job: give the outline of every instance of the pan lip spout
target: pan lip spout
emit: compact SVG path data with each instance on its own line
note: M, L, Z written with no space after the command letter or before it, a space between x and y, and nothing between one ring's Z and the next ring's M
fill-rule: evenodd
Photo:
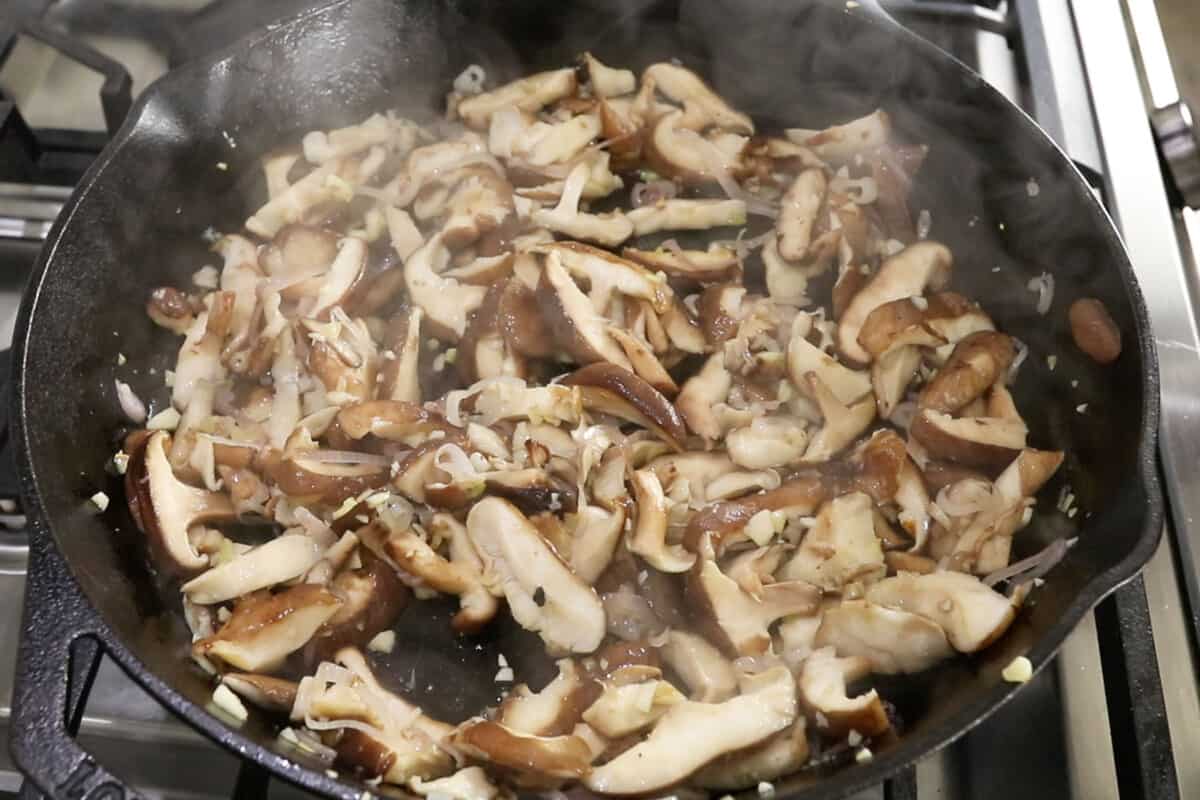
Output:
M231 727L151 669L118 634L81 585L79 567L64 556L58 542L70 532L55 529L40 495L36 451L27 413L37 397L27 380L31 321L45 309L44 291L50 266L58 262L65 231L80 223L76 218L84 202L129 141L143 131L148 116L175 87L197 79L264 41L284 40L307 20L322 19L324 25L335 26L353 21L349 9L361 9L364 2L384 8L389 0L335 0L300 15L257 31L236 44L161 77L142 93L115 137L84 176L56 221L33 271L18 315L9 413L19 457L22 495L30 521L31 548L38 546L46 558L59 559L90 612L90 634L101 640L104 651L162 705L232 752L305 789L331 797L357 798L366 786L332 778L318 768L305 766L286 753ZM1083 188L1087 182L1063 151L1026 113L985 84L980 88L996 105L1016 114L1018 132L1047 152L1055 154L1065 173L1063 180L1074 184L1082 212L1094 215L1097 232L1120 275L1133 318L1141 364L1141 414L1136 465L1131 464L1132 500L1140 503L1140 532L1133 546L1115 565L1089 577L1058 619L1044 631L1025 655L1038 671L1051 660L1069 633L1102 599L1135 577L1160 545L1165 502L1158 472L1159 366L1145 301L1127 254L1108 212L1094 195ZM951 710L917 735L902 735L896 743L880 749L868 763L849 765L822 777L814 784L789 787L787 779L777 782L777 796L839 798L878 784L918 759L940 750L983 721L1014 696L1020 685L1003 682L997 673L995 685L979 691L973 701ZM911 32L870 11L846 9L857 23L878 28L929 60L957 73L964 82L984 83L972 70Z

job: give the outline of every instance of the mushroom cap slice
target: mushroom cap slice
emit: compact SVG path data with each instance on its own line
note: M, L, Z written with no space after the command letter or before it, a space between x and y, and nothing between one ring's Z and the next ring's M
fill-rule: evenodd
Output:
M691 692L693 700L706 703L713 703L726 700L738 693L738 675L733 665L719 650L698 634L672 629L667 634L667 641L660 649L661 658L683 681Z
M625 214L633 227L633 235L642 236L664 230L706 230L712 228L745 225L747 216L745 201L733 199L671 199L655 205L636 208Z
M696 434L711 442L721 438L723 431L720 423L713 411L713 405L726 400L732 385L732 377L725 365L724 354L719 352L709 356L701 370L686 381L675 401L678 412Z
M384 543L384 550L394 563L406 572L420 578L430 587L438 591L456 595L460 598L461 608L452 621L455 630L466 633L476 632L494 617L498 609L497 600L484 585L482 575L461 562L448 561L433 550L425 540L411 531L396 531L389 534Z
M1013 361L1016 351L1012 337L995 331L979 331L969 335L957 343L949 359L923 389L918 399L919 407L953 414L966 407L1004 377Z
M807 462L819 462L828 460L848 445L868 428L875 416L876 402L870 394L850 404L844 404L814 371L805 375L805 384L818 405L823 418L822 428L809 440L803 460Z
M808 761L810 752L808 743L806 719L799 717L791 726L757 745L719 757L696 773L691 780L693 784L708 789L735 790L753 787L765 781L769 782L797 771Z
M626 369L610 363L596 363L578 369L562 380L562 385L578 387L584 408L601 412L638 424L657 435L675 450L682 450L687 433L682 419L673 405L657 390L644 380Z
M535 112L555 101L573 94L577 86L575 68L567 68L537 73L511 82L494 90L463 99L458 103L457 112L469 127L479 130L486 129L493 114L503 109L514 108L520 111Z
M608 251L578 242L554 242L538 246L534 251L545 253L555 252L559 255L562 266L574 277L586 280L592 289L591 300L597 311L602 313L608 308L610 295L614 291L622 295L649 301L655 310L660 313L666 310L670 297L670 289L664 281L635 262L625 260Z
M762 654L771 647L769 628L776 619L795 614L812 614L819 608L821 589L804 581L793 580L769 584L763 587L759 597L749 594L723 572L714 560L704 558L699 560L688 574L686 596L709 639L730 657Z
M193 646L193 653L202 656L214 656L239 669L251 672L269 671L277 667L287 655L303 647L343 603L340 599L324 588L313 584L300 584L276 594L244 601L235 608L230 618L214 635L197 641Z
M610 322L597 311L588 298L569 275L563 264L559 253L553 250L546 255L537 289L537 297L542 305L542 317L553 336L572 358L583 364L606 361L627 370L632 367L622 348L608 334Z
M208 570L180 587L193 603L208 605L224 602L292 579L304 574L321 556L322 549L310 536L299 534L284 534Z
M833 737L841 737L853 730L865 736L876 736L886 731L890 724L879 695L874 689L852 698L847 695L847 683L864 677L870 672L871 664L866 658L852 657L839 658L831 646L813 651L805 661L798 677L798 687L801 701L811 714L817 716L817 726L821 733Z
M733 278L738 274L739 266L736 251L724 244L712 242L706 251L659 248L652 251L627 247L622 250L622 256L656 272L662 272L671 278L693 281L702 284L718 283Z
M636 510L636 525L632 538L627 541L629 549L644 559L658 571L670 573L682 573L690 569L695 561L696 555L688 552L678 545L667 545L666 540L668 521L667 501L660 483L654 472L647 470L638 470L633 473L632 480Z
M688 127L685 111L675 110L664 114L651 124L643 142L643 149L646 163L659 174L690 184L700 184L717 180L716 171L728 173L737 170L737 157L728 155L713 143Z
M614 739L634 733L652 724L673 706L685 700L683 696L672 684L663 680L652 679L640 682L626 683L607 682L600 696L583 712L583 720L602 735Z
M330 659L346 647L363 647L380 632L390 629L409 602L411 595L407 586L402 583L395 569L366 548L356 548L363 565L356 569L344 568L330 583L328 589L344 601L342 605L318 630L304 651L309 663ZM351 542L358 544L358 537L348 533Z
M599 97L616 97L633 93L637 87L637 78L631 70L610 67L601 62L589 52L585 52L581 57L581 61L587 72L589 81L593 94Z
M858 342L874 359L893 349L906 345L915 345L923 347L942 347L950 341L941 331L953 332L954 322L969 315L983 315L978 306L957 293L946 291L933 294L926 298L912 297L901 298L879 305L868 314L858 334Z
M296 682L272 676L249 673L233 673L222 675L221 681L237 694L258 707L271 712L286 713L290 711L295 701L297 686Z
M775 489L726 502L708 504L691 516L684 534L684 545L691 551L699 553L711 547L719 556L730 541L735 540L753 516L763 510L789 510L801 515L812 514L828 496L830 488L820 476L809 473L796 476Z
M146 536L152 551L161 565L171 573L187 575L196 573L208 566L208 558L196 552L189 541L188 530L192 525L210 522L230 521L236 517L236 512L227 494L191 487L175 478L168 456L171 437L166 431L156 431L140 439L140 444L131 450L125 478L126 493L135 521Z
M949 279L953 259L949 249L942 244L930 241L922 241L909 246L904 250L884 260L878 271L864 287L855 294L840 317L836 335L839 352L853 361L866 364L872 357L858 342L859 334L869 314L879 306L894 300L923 294L928 287L937 290L943 289Z
M990 471L994 473L1008 464L1024 449L1028 430L1021 420L991 417L965 417L956 419L945 413L925 408L913 418L910 430L912 437L924 447L931 456Z
M824 505L793 556L780 570L781 579L805 581L826 591L836 592L851 581L867 582L883 577L886 570L881 547L874 531L873 502L864 492L852 492L835 498Z
M833 647L840 657L863 657L869 661L873 672L885 674L914 673L928 668L954 654L942 628L934 622L908 611L880 606L864 600L848 600L824 611L815 639L816 647Z
M623 532L626 514L625 507L617 506L611 510L591 505L581 507L577 513L570 552L569 564L572 570L583 580L589 584L594 584L610 563Z
M922 575L903 573L876 583L867 588L865 599L869 602L919 615L942 627L951 645L958 651L968 653L983 649L1000 637L1013 621L1015 613L1012 602L971 575L946 571Z
M558 675L539 692L532 692L525 683L514 687L499 708L496 721L514 732L528 735L548 737L566 734L572 731L584 712L601 692L601 686L583 671L573 659L562 659L557 662Z
M666 62L658 62L647 67L642 74L643 82L652 82L657 90L672 100L684 104L684 120L687 127L698 129L712 126L743 134L753 134L755 129L750 117L733 109L694 72L684 67Z
M615 326L611 326L608 333L620 346L630 361L634 372L666 397L673 397L678 394L679 388L670 374L654 354L647 343L635 335Z
M509 772L518 786L533 788L554 786L568 779L577 779L586 774L592 759L590 748L584 740L572 734L549 737L542 737L518 733L497 722L476 718L459 725L449 737L449 741L455 748Z
M821 159L838 164L843 164L852 160L854 156L880 147L887 144L891 128L890 116L884 110L877 110L860 118L819 131L800 129L786 129L787 139L813 150Z
M799 174L782 198L780 212L777 224L778 235L777 242L778 254L784 259L795 262L806 258L812 239L813 228L825 199L827 183L824 173L819 169L806 169Z
M725 441L729 456L737 465L750 469L763 469L783 466L798 462L802 459L808 442L808 436L804 423L795 416L758 417L748 426L728 432Z
M414 436L424 436L435 430L447 431L454 428L438 414L414 402L382 399L361 402L342 407L336 417L341 430L352 439L358 440L370 435L393 441L405 441Z
M787 365L789 375L794 385L802 392L811 394L811 387L805 376L814 372L834 396L843 404L850 405L871 392L871 380L868 372L850 369L811 343L798 331L790 339L787 350Z
M717 757L755 745L791 725L797 717L796 683L785 667L776 667L751 678L742 694L720 703L683 702L672 706L659 721L645 740L591 771L582 781L587 788L604 794L621 795L641 794L662 789L684 779Z
M539 634L550 650L557 653L575 652L590 653L598 647L606 631L605 614L599 596L562 562L528 519L510 503L499 498L485 497L471 509L467 517L468 533L485 566L485 578L504 593L514 619L523 627ZM539 606L534 594L544 595L544 602Z

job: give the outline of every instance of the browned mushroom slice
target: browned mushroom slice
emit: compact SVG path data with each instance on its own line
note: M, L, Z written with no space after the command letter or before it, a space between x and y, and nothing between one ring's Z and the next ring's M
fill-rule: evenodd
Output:
M761 597L756 598L746 592L733 580L723 573L715 561L706 558L699 561L688 574L686 596L709 638L730 657L762 654L769 649L771 642L769 627L776 619L793 614L811 614L817 610L821 595L820 588L803 581L786 581L763 586Z
M821 477L813 474L800 474L773 490L727 502L709 504L693 514L685 530L684 545L693 552L701 553L704 547L711 546L719 557L728 544L736 539L753 516L763 510L788 510L799 515L813 514L828 495L829 488Z
M190 327L194 324L196 310L188 295L181 291L172 287L158 287L151 292L146 305L147 315L158 325L178 335L185 335Z
M714 405L725 401L732 386L732 377L726 367L724 353L716 353L709 357L699 372L685 382L675 402L679 413L693 431L711 443L719 440L723 433L722 427L713 410Z
M497 601L483 583L483 576L466 564L447 560L434 551L426 541L412 531L394 531L388 535L384 543L384 551L399 568L419 578L433 590L459 596L461 608L451 623L455 630L462 633L475 633L494 617L498 609Z
M870 394L849 405L845 404L822 380L816 372L810 372L805 377L805 383L816 402L823 418L822 428L810 439L803 458L807 463L826 461L848 446L868 428L875 415L876 405L874 398Z
M666 398L650 384L627 370L610 363L598 363L580 368L563 379L562 385L579 387L584 408L614 416L637 424L652 432L676 450L682 450L687 433L680 415Z
M903 573L876 583L866 589L867 602L919 615L937 624L945 631L948 641L959 652L970 653L983 649L1000 637L1015 618L1012 601L985 585L975 577L961 573L945 571L922 575Z
M630 361L634 372L667 397L673 397L679 392L679 388L669 373L651 350L648 344L637 336L612 325L608 331L610 335L621 347Z
M754 124L748 116L733 109L694 72L676 64L661 62L648 66L642 74L643 82L652 82L658 90L672 100L684 105L684 118L688 127L698 130L712 126L743 134L754 134Z
M1027 431L1023 421L992 417L967 417L956 419L945 413L927 409L919 412L913 419L910 432L913 438L923 446L931 456L990 471L994 474L1012 461L1025 446Z
M672 278L692 281L702 284L718 283L735 278L740 268L736 251L721 242L711 242L706 250L687 250L665 246L652 250L644 250L633 248L623 248L622 257L640 264L653 271L663 273Z
M891 727L880 697L874 689L852 698L847 695L847 684L864 677L870 673L871 664L867 659L858 657L839 658L832 647L825 647L814 651L805 661L798 677L799 696L802 703L816 721L816 727L821 734L836 738L845 736L852 730L864 736L877 736Z
M180 587L193 603L208 605L224 602L292 579L304 574L321 557L321 549L313 538L299 534L285 534L249 550L222 564L212 567Z
M724 284L707 287L701 295L698 304L700 325L708 342L714 346L735 337L741 320L745 314L742 307L746 296L746 287L735 284Z
M698 634L672 629L667 634L667 642L659 649L663 660L688 687L693 700L706 703L721 702L738 693L738 675L733 665L719 650Z
M547 321L543 314L543 309L534 290L526 286L518 279L509 280L498 302L497 317L497 326L503 334L508 344L516 354L534 358L543 358L553 355L557 349L555 339L549 332Z
M556 786L569 779L579 779L587 773L592 760L590 748L584 740L572 734L549 737L529 735L516 732L497 722L476 718L460 724L449 738L449 743L470 756L485 761L511 775L514 784L523 788L546 788Z
M610 322L596 311L587 297L571 278L562 264L560 255L552 250L545 258L544 267L537 289L537 296L542 304L543 318L554 337L573 358L584 364L606 361L627 370L632 366L621 348L609 334Z
M453 427L440 415L415 403L392 400L372 400L345 406L338 412L337 420L342 431L352 439L358 440L370 435L393 441L407 441L412 437L423 437L435 430L447 430Z
M957 412L981 396L994 384L1005 376L1015 356L1015 347L1012 337L993 331L980 331L963 338L955 347L949 359L921 392L918 401L920 407L948 413Z
M279 665L287 655L303 647L315 633L341 606L343 602L325 588L311 584L300 584L274 595L248 598L237 605L229 619L214 635L198 641L193 645L193 654L218 658L236 668L251 672L270 671Z
M270 712L289 713L294 704L298 685L293 681L267 675L234 672L223 675L221 681L238 695L260 708Z
M891 350L901 346L942 347L950 341L941 331L953 333L953 323L967 315L981 315L980 307L955 292L938 292L926 298L916 297L901 298L880 305L868 314L858 334L858 342L873 358L877 358Z
M839 319L836 338L839 351L853 361L866 364L872 357L858 342L859 334L869 314L884 303L899 299L923 294L926 289L941 290L949 280L953 260L949 249L935 241L919 242L884 260L879 269L867 285L856 293Z
M862 600L847 600L834 607L825 610L815 640L816 647L833 647L839 656L866 658L873 672L887 674L920 672L954 654L941 627L928 619L901 609L884 607Z
M871 382L879 416L884 419L889 419L903 400L910 384L920 367L922 356L919 348L911 345L896 347L875 358L871 365Z
M514 620L528 630L538 633L552 653L591 652L599 646L606 630L604 609L596 592L563 564L525 516L508 502L495 497L485 497L471 509L467 517L467 530L485 566L485 580L502 588Z
M575 70L571 67L557 70L538 73L514 81L491 91L465 98L458 103L457 112L467 125L477 130L486 129L494 113L503 109L515 108L521 111L535 112L555 101L574 93L577 85Z
M384 485L390 478L387 462L339 463L321 460L321 451L297 453L265 468L268 476L284 493L292 496L297 502L308 502L337 504L366 490Z
M685 700L684 696L671 684L665 680L652 679L638 682L624 683L611 681L605 682L602 692L583 713L583 720L603 736L613 739L632 734L649 726L661 717L673 706Z
M607 251L578 242L556 242L540 245L536 251L546 253L557 253L563 266L572 276L586 281L590 288L590 298L594 308L600 311L607 309L613 292L650 302L656 312L665 311L669 302L670 290L663 280L635 262L625 260Z
M515 733L534 736L551 737L570 733L585 711L600 693L601 687L570 658L557 661L558 675L539 692L533 692L523 683L515 686L498 709L496 721Z
M668 506L662 487L654 472L647 470L638 470L633 473L632 483L637 511L635 531L628 541L629 549L644 559L657 570L669 573L681 573L690 569L695 560L695 555L686 551L678 545L668 545L666 539L668 524Z
M390 629L409 601L410 593L391 566L365 548L359 548L360 568L343 570L330 583L328 589L344 601L342 605L316 632L305 651L309 664L332 658L342 649L348 647L363 647L380 632Z
M824 505L793 556L782 568L780 575L784 580L801 580L832 592L840 591L847 583L854 581L866 583L884 576L885 569L882 550L874 532L873 503L867 493L853 492L836 498Z
M171 437L166 431L157 431L143 437L130 449L125 478L125 490L131 513L139 528L147 538L149 546L157 561L166 572L177 575L192 575L208 566L208 558L194 551L187 531L194 525L212 522L231 521L237 514L227 495L193 487L180 482L175 476L167 455Z
M847 163L857 155L885 145L890 135L891 123L889 115L880 109L865 116L840 125L836 125L820 131L797 129L787 129L786 134L791 141L809 148L824 160L839 164Z
M659 790L683 780L700 768L720 756L755 745L793 724L797 714L796 683L786 668L777 667L744 679L741 695L719 703L682 702L675 705L662 717L645 740L591 771L582 781L586 787L601 794L624 795L642 794Z
M746 221L746 204L743 200L693 199L671 199L655 205L632 209L626 216L633 225L633 235L642 236L665 230L705 230L713 228L744 225Z
M610 67L604 64L588 52L581 56L582 63L587 72L589 81L593 94L600 97L615 97L633 93L637 86L637 78L631 70Z
M420 307L412 307L397 314L388 324L384 338L383 362L379 375L380 384L379 395L380 399L412 403L421 403L421 391L419 379L420 333L424 313Z
M716 181L718 173L727 174L737 170L737 156L729 156L686 125L684 111L676 110L664 114L650 125L643 142L643 151L646 164L658 174L690 184L700 184Z
M706 789L733 790L749 788L792 774L806 764L810 754L808 742L806 720L801 716L789 727L757 745L719 757L692 776L691 783Z

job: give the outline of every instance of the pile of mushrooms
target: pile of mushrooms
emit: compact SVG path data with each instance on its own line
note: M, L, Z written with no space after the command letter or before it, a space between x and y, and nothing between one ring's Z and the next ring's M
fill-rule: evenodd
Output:
M722 792L784 777L839 742L860 759L897 724L883 697L862 683L874 674L916 673L957 654L979 652L1005 633L1030 584L1008 568L1012 545L1063 454L1035 449L1007 387L1017 348L978 304L952 290L955 260L944 245L917 237L907 192L925 149L900 142L883 110L823 131L762 132L686 67L660 62L638 75L583 55L578 66L537 74L485 91L475 78L456 81L447 121L428 128L387 113L338 130L315 132L264 160L266 203L212 248L221 263L216 286L161 287L148 298L149 317L183 339L170 384L171 408L125 440L127 502L159 570L179 579L196 662L248 703L286 718L335 768L430 795L468 800L577 783L604 795L644 795L686 784ZM402 614L421 614L420 600L449 595L459 603L452 628L470 638L503 614L539 637L559 674L539 689L516 680L501 704L457 725L435 719L376 679L366 653L389 647Z

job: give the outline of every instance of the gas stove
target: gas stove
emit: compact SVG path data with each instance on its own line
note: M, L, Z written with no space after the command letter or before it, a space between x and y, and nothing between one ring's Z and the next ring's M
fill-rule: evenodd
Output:
M1115 799L1165 800L1200 797L1200 737L1196 642L1200 589L1200 436L1192 435L1200 420L1200 342L1193 242L1200 244L1200 217L1184 205L1200 201L1200 164L1190 118L1175 89L1152 0L991 0L983 2L883 0L894 16L974 68L1037 119L1086 175L1120 226L1145 293L1157 339L1162 376L1161 464L1171 512L1162 546L1143 574L1100 605L1067 641L1053 669L1044 670L1009 703L954 744L860 798ZM249 30L314 4L309 0L10 0L0 12L0 347L10 343L20 291L59 208L141 90L164 71L234 41ZM85 750L147 797L265 797L267 777L175 720L111 663L104 661L87 696L79 736ZM24 588L25 542L11 464L0 453L0 738L8 739L9 700ZM0 753L0 793L33 797L4 751ZM302 795L288 786L270 784L271 797Z

